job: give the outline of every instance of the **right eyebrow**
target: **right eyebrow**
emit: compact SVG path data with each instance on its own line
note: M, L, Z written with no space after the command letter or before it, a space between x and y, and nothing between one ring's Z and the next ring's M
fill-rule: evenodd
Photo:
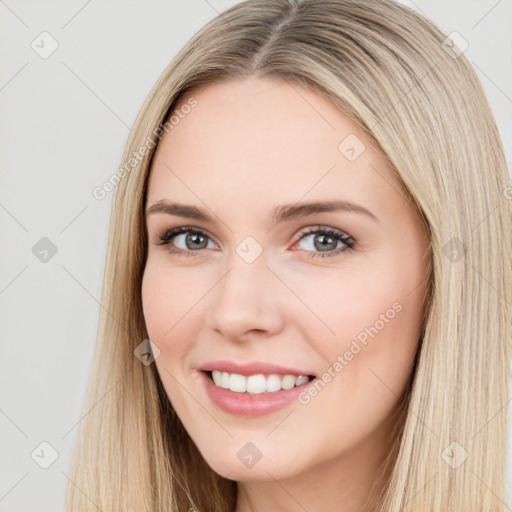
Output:
M209 216L206 212L196 206L177 203L171 203L163 199L157 202L156 202L146 210L146 217L152 214L159 213L163 213L176 216L185 217L207 222L214 222L213 218Z

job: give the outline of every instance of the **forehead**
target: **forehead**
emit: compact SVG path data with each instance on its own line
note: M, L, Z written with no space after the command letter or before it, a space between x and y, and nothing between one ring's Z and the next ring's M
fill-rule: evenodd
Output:
M252 78L217 83L194 89L184 96L175 109L175 124L159 143L153 160L148 191L148 203L165 198L186 198L197 203L198 199L216 204L223 203L249 210L258 205L290 203L300 200L347 199L373 205L376 210L396 206L401 195L393 173L387 161L380 156L357 124L347 117L338 106L322 95L310 89L281 80ZM191 109L181 108L192 98L198 103Z

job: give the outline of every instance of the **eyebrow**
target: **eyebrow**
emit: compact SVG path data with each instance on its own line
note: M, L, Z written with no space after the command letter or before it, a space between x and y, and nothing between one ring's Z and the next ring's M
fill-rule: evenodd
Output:
M377 218L372 212L360 205L348 201L340 200L334 200L330 201L321 201L305 203L299 203L287 204L279 206L275 209L272 219L275 224L319 213L340 211L360 213L378 222ZM196 206L179 203L171 203L162 198L146 209L146 217L152 214L161 213L193 219L201 221L213 223L214 219L204 210Z

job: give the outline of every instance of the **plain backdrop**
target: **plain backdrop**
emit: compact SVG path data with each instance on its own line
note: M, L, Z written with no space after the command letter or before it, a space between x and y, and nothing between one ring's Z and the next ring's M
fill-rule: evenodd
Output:
M0 140L1 176L0 199L1 243L0 285L1 339L0 378L0 510L4 512L62 511L72 450L75 443L93 358L112 193L102 200L95 199L91 192L117 170L129 129L155 81L182 46L205 23L237 1L219 0L160 1L96 0L38 1L0 0L0 44L2 59L0 70ZM403 2L427 16L446 33L458 32L469 44L465 52L481 80L494 111L510 164L512 157L512 0L418 0ZM40 247L48 251L41 262ZM510 490L507 505L512 509Z

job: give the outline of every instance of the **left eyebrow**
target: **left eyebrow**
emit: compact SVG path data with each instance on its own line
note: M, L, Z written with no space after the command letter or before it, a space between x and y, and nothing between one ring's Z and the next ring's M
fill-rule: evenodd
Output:
M275 212L272 218L275 224L285 221L319 213L340 211L360 213L369 217L378 222L377 218L372 212L360 205L348 201L340 200L334 200L330 201L325 201L305 203L291 204L282 205L276 208Z
M281 205L276 208L274 213L272 219L275 224L319 213L340 211L360 213L369 217L378 223L378 219L372 212L360 205L348 201L336 200L330 201L321 201L305 203L297 203ZM156 202L146 210L146 216L157 213L163 213L176 216L184 217L206 222L214 222L214 219L204 210L196 206L179 203L171 203L163 199Z

